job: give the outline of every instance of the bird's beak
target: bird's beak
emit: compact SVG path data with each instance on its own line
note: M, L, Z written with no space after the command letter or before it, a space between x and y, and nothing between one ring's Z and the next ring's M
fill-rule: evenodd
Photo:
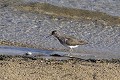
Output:
M51 34L46 37L47 38L48 38L52 36Z

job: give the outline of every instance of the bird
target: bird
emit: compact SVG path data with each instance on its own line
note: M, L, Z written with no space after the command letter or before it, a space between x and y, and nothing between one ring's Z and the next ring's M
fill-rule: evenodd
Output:
M70 52L74 50L72 49L75 48L79 46L79 45L83 45L88 44L88 42L84 40L81 40L69 35L65 35L64 33L64 35L60 34L61 33L57 30L55 30L51 32L50 36L52 36L52 35L57 38L60 43L64 46L70 48Z

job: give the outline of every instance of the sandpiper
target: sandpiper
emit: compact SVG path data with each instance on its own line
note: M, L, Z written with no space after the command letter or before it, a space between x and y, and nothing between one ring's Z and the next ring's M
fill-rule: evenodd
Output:
M78 47L79 45L83 45L88 44L86 41L77 39L72 36L64 35L60 34L59 31L55 30L51 32L53 33L49 34L52 35L58 39L61 44L65 46L70 48L70 51L74 50L72 49Z

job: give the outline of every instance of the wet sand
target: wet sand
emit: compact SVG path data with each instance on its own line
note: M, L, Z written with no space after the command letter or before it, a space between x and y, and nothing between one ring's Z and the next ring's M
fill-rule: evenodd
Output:
M1 60L0 61L0 80L119 80L120 78L120 62L119 60L113 61L101 60L102 61L96 60L83 60L79 59L63 60L62 61L58 60L52 60L38 59L29 58L21 57L2 57L4 56L0 57Z

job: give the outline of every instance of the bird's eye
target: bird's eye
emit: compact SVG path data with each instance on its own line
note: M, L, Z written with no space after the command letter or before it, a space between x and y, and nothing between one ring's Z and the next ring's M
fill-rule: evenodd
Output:
M57 31L54 31L54 33L57 33Z
M58 33L56 32L58 31L53 31L54 34Z
M53 35L57 33L56 31L52 31L51 35L52 34Z

